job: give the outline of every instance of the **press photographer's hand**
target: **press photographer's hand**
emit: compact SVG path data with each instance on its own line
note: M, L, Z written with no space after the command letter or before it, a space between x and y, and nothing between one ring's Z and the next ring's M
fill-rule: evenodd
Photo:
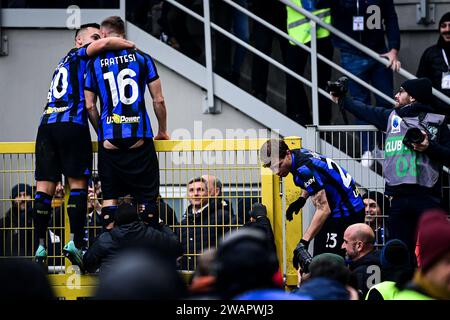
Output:
M301 196L297 200L290 204L286 212L286 218L288 221L292 221L293 219L293 213L298 214L300 210L304 206L306 202L306 198L305 198Z

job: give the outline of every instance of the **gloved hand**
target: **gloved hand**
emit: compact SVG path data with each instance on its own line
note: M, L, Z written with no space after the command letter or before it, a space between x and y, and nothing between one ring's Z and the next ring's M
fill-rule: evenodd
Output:
M309 265L312 261L312 257L308 251L309 241L307 241L303 239L301 239L299 243L297 245L293 252L293 265L295 269L299 269L299 265L301 267L303 272L305 273L309 273Z
M302 197L299 197L297 200L292 203L291 203L286 211L286 218L288 221L292 221L293 219L293 213L298 214L298 213L303 206L304 206L306 202L306 198Z

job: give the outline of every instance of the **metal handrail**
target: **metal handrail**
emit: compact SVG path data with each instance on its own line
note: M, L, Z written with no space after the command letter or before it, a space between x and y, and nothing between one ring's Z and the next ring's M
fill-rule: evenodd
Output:
M290 36L285 32L275 27L267 22L231 0L221 0L237 10L258 22L282 37L294 43L311 54L312 61L316 61L317 57L322 61L329 65L371 91L385 100L393 104L396 102L393 99L338 65L317 52L310 53L314 47L310 48ZM386 66L390 63L387 60L379 56L379 54L359 43L332 26L327 24L317 17L306 10L293 4L288 0L278 0L281 2L299 12L312 21L314 29L316 23L355 47L382 64ZM216 24L209 21L211 27L228 38L290 75L313 89L317 87L317 78L310 81L294 72L262 52L233 35ZM205 24L205 19L200 15L180 4L174 0L165 0L174 6ZM312 107L314 124L317 124L318 104L317 98L314 98ZM450 104L450 98L433 88L433 94L444 102ZM417 78L401 67L398 73L408 79ZM330 99L329 93L320 88L317 88L319 93ZM210 89L209 87L207 91L213 91L213 84ZM205 55L211 54L210 52Z
M248 10L237 4L231 0L221 0L260 23L269 29L273 31L284 38L294 43L298 46L310 53L311 53L311 48L300 42L285 32L277 28ZM364 81L359 78L324 56L319 53L315 54L319 59L355 81L359 84L365 87L392 104L396 102L392 98L386 95L382 92L376 88ZM329 98L329 93L319 88L320 93L328 98ZM310 84L303 82L308 85Z
M212 22L210 22L210 26L214 29L248 50L262 58L281 70L310 87L313 87L313 83L280 63L274 59L245 42L238 38L234 35ZM277 28L230 0L221 0L229 4L253 19L259 22L279 35L301 47L306 51L311 52L311 49L290 36L283 31ZM317 52L317 57L340 72L362 85L391 103L395 102L392 98L388 96L335 63ZM174 0L164 0L203 23L205 23L205 18ZM316 86L319 93L328 98L331 99L328 92ZM318 109L318 107L315 108L313 103L313 110ZM214 88L208 88L208 92ZM207 51L206 56L210 55Z
M390 65L387 59L381 58L379 54L367 47L359 43L353 39L332 26L324 22L319 18L312 14L308 11L292 3L288 0L277 0L288 6L307 17L309 19L315 22L335 35L339 37L352 45L372 58L386 66ZM445 103L450 104L450 98L445 95L434 88L432 91L434 96L435 96ZM408 79L413 79L418 78L406 70L401 68L397 72L404 77Z

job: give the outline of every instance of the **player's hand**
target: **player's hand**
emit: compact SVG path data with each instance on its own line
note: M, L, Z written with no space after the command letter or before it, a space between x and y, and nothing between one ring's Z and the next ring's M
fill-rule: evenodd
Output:
M170 140L170 137L168 133L166 132L158 132L158 133L154 138L154 140Z
M300 210L304 206L306 202L306 198L302 197L299 197L297 200L290 204L286 212L286 218L288 221L292 221L293 220L293 216L294 212L297 215Z

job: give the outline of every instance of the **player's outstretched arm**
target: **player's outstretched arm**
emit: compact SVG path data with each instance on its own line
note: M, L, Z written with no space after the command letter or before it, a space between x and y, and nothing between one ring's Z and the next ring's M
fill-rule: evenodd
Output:
M148 85L148 86L153 102L153 106L155 114L157 118L158 124L158 132L154 139L157 140L169 140L170 137L167 131L167 113L164 98L162 94L162 90L160 78L156 80L151 82Z
M313 217L311 222L302 238L307 241L311 241L315 237L322 227L327 219L331 212L326 196L325 190L323 189L317 193L312 196L312 200L314 207L315 205L316 210Z
M95 56L106 50L112 50L135 49L135 44L128 40L118 37L108 37L106 38L100 39L89 44L86 50L87 56Z

